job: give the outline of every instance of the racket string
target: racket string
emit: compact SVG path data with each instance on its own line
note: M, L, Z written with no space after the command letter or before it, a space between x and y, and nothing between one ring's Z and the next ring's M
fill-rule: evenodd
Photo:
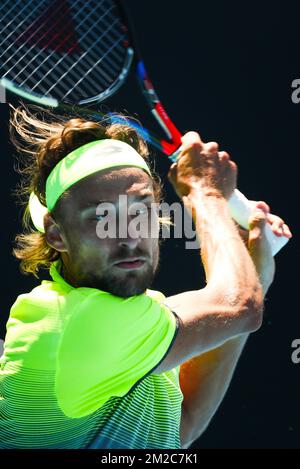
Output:
M6 32L4 31L9 28L12 24L16 22L16 20L20 15L21 13L27 9L28 5L27 6L26 2L16 16L15 12L16 14L15 9L10 9L9 13L13 10L13 16L12 18L1 31L2 34ZM49 0L45 0L41 2L39 1L35 7L29 11L29 13L22 21L18 23L18 29L26 23L26 22L35 12L35 11L45 3ZM12 35L16 33L16 29L14 27L10 33L11 34L5 35L4 41L0 42L0 47L7 42L8 42L8 40ZM15 42L14 40L7 48L4 48L4 53L0 54L0 58L5 54L7 54L10 49L14 46ZM1 66L5 65L6 62L1 64ZM0 20L2 21L5 19L3 18ZM8 56L10 57L8 58L12 57L14 56ZM7 13L5 16L7 16L8 12Z
M92 73L93 69L101 63L109 52L111 52L114 46L102 57L97 61L94 65L85 75L85 76L80 78L66 94L64 97L65 98L84 80L82 79L86 79L87 75L90 75L88 74Z
M43 35L39 37L39 41L32 44L26 52L25 54L21 55L18 61L13 63L12 67L6 72L8 73L11 71L13 67L17 67L18 63L26 57L30 52L35 50L35 49L44 38L46 34L48 34L53 31L55 26L62 20L58 17L57 20L53 23L50 29L46 30ZM14 56L21 52L24 47L29 43L30 45L30 40L45 26L47 26L43 22L38 28L33 30L31 34L20 47L16 49L16 52L12 55L10 55L7 61L3 63L3 66L14 58ZM56 15L58 16L59 10L53 10L48 18L50 22L52 16ZM18 40L25 34L29 27L26 27L24 31L20 34ZM47 52L41 48L39 53L34 56L34 58L38 58L41 52ZM75 0L75 4L76 4L83 0ZM13 77L17 78L18 74ZM26 63L25 67L28 64ZM48 57L48 55L45 56Z
M115 68L116 72L119 72L119 68L115 67L115 63L110 60L107 54L112 53L119 43L123 41L124 37L121 37L105 53L102 53L100 58L92 65L88 69L84 75L81 70L81 78L70 88L66 82L64 88L68 91L63 97L64 100L82 81L87 79L88 75L94 71L95 67L101 63L102 60L101 74L100 76L104 74L104 69L107 65L103 61L106 57L110 63L109 72L113 68ZM63 79L65 79L69 74L69 78L72 78L71 73L73 73L73 68L78 66L79 62L86 57L86 54L90 53L93 46L103 39L104 35L111 31L115 24L116 24L117 20L114 20L114 23L109 26L107 24L105 33L96 39L86 52L82 55L80 57L77 62L73 63L71 67L67 69L65 73L59 78L58 82L54 83L48 90L50 93L54 87L58 85L59 82L62 82L62 87L64 84ZM42 79L41 81L31 88L34 90L37 86L41 84ZM53 68L48 71L46 75L47 75L54 70ZM108 80L111 82L111 77L106 74ZM99 83L99 73L96 78ZM121 57L119 54L118 57L121 61ZM74 73L78 74L78 69ZM92 78L91 83L95 82ZM43 79L46 77L44 75ZM107 86L107 83L104 85ZM82 89L79 90L83 91ZM115 56L116 59L116 53Z
M8 14L12 12L13 10L15 13L15 10L18 4L21 3L22 0L17 0L16 3L11 4L11 0L6 0L6 2L1 6L0 7L0 13L4 10L7 5L11 5L11 8L3 15L5 16L1 16L1 21L4 21Z
M42 48L39 52L32 57L31 61L28 62L27 61L25 65L20 71L14 78L17 78L21 72L25 71L26 66L27 68L34 59L38 59L41 54L45 53L45 52ZM53 50L50 54L46 53L44 58L39 64L40 69L44 63L48 60L50 61L54 53L55 55L55 50ZM59 62L55 62L55 64L57 64L61 62L64 58L68 58L69 57L68 53L66 53L62 55L62 56L59 60ZM26 76L26 79L30 79L33 73L30 73L32 74ZM82 0L75 0L75 5L79 2ZM26 53L26 55L32 50L33 50L34 46ZM21 86L25 84L26 80L19 84L21 85ZM66 37L66 41L69 37L70 33ZM72 63L71 57L70 59L70 63ZM49 31L49 30L45 33L46 35ZM53 26L57 24L56 22ZM43 35L41 39L44 37ZM51 72L53 69L52 67Z
M111 94L113 89L118 88L128 72L132 58L124 44L127 38L120 19L116 11L115 2L110 0L90 1L74 0L70 5L71 15L77 35L82 53L75 52L71 55L66 53L58 54L56 50L50 50L40 49L36 51L39 41L32 45L32 38L41 33L39 38L42 42L45 34L52 35L58 22L48 18L49 22L40 24L36 18L32 23L37 25L34 34L29 23L35 12L37 19L41 17L41 7L45 5L45 1L41 1L36 4L29 2L32 6L29 13L17 25L10 34L17 33L18 37L25 37L25 41L19 46L15 41L7 46L1 55L6 57L5 65L10 64L9 68L4 71L4 75L18 87L23 87L36 95L42 94L49 97L52 92L60 100L67 99L71 102L99 100L102 95ZM17 47L13 54L6 56L7 48ZM55 7L53 15L59 16L60 11ZM71 32L67 30L64 40L68 40ZM96 33L100 29L105 30L100 36ZM27 8L29 3L25 1ZM49 27L46 31L45 26ZM25 33L29 30L30 34Z
M99 36L95 43L92 43L86 51L80 56L78 60L71 65L71 67L66 69L65 73L61 76L60 81L65 78L66 75L71 73L73 70L73 68L77 66L82 59L86 58L87 55L95 45L96 44L102 39L104 35L108 31L104 31L106 32ZM86 30L84 34L81 38L81 40L83 40L85 36L86 36L92 32L87 27ZM51 67L53 68L49 69L45 76L45 77L54 70L55 67ZM56 81L49 90L49 94L55 85L56 87L58 83ZM33 89L34 89L42 82L37 82ZM57 64L58 64L64 59L64 55L59 61ZM86 21L86 17L85 16L81 22L82 23L85 19ZM94 68L94 66L91 67Z
M67 95L74 90L75 86L77 89L77 93L80 92L84 93L83 89L78 87L79 83L83 80L87 81L87 76L90 71L91 74L92 70L91 69L83 75L83 71L79 71L80 74L82 75L82 79L78 80L78 82L70 88L69 82L73 83L73 79L72 74L73 70L71 68L75 67L79 63L74 63L65 73L64 75L57 75L57 81L51 86L46 89L49 94L53 88L59 84L62 90L66 92L63 97L64 101ZM89 81L89 87L99 93L99 77L101 76L97 75L94 80ZM41 80L30 88L34 90L38 85L41 86L43 81L47 81L47 77L42 76ZM78 75L78 71L73 72L76 73L75 78L76 79ZM99 64L97 63L93 64L93 68ZM107 87L108 79L105 84L106 89ZM52 74L52 82L54 77ZM103 69L101 72L103 76ZM107 77L110 79L111 83L111 77ZM96 82L98 87L96 89ZM102 82L103 85L103 79Z

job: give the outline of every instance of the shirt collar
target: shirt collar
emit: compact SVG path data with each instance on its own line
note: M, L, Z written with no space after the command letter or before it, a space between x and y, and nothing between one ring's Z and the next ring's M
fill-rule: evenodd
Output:
M49 270L49 273L53 281L59 284L65 288L65 289L70 290L74 289L74 287L68 283L66 281L62 276L61 274L62 262L60 258L59 259L53 262Z

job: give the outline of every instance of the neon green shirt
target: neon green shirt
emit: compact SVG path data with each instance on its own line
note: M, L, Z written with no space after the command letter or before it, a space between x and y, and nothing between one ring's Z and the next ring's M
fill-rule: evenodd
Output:
M180 448L180 421L183 396L179 384L179 367L161 374L155 374L155 369L164 358L172 344L178 330L178 317L162 304L165 296L150 289L143 294L125 299L97 289L84 287L74 288L63 279L59 272L61 261L56 261L50 268L51 281L45 280L30 292L19 296L11 308L3 354L0 360L0 448Z

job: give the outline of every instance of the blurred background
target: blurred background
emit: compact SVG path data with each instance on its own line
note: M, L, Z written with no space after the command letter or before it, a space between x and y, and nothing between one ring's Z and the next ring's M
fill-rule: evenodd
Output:
M144 2L137 0L126 0L148 72L167 111L181 131L197 130L205 141L216 140L222 149L228 151L239 168L238 187L249 199L267 201L272 212L282 217L291 228L294 237L276 257L276 277L267 295L263 327L250 337L242 356L227 395L205 434L194 443L192 448L300 448L300 364L294 364L291 359L293 339L300 339L298 214L299 190L300 105L292 102L292 81L300 77L300 6L293 2L276 0L265 2L255 0L248 2L186 0L182 2L171 0ZM11 193L19 179L14 170L13 149L9 142L8 129L9 110L7 104L0 104L0 144L2 161L1 176L1 243L2 249L0 338L5 339L5 327L10 308L18 295L32 289L39 282L20 273L18 263L11 254L14 237L21 229L21 214ZM198 251L185 249L184 240L170 239L163 242L161 266L153 287L168 295L205 286L205 279ZM158 130L136 86L135 77L130 76L126 88L100 106L104 110L122 111L138 117L147 128ZM178 199L166 178L169 165L168 159L157 151L153 151L156 168L165 182L165 198L170 203ZM8 95L9 102L17 104L17 100Z

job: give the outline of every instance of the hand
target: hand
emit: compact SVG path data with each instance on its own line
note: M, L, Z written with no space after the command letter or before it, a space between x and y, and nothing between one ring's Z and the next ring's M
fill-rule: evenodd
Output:
M275 269L275 264L268 241L266 237L264 228L267 222L269 223L273 232L278 236L285 236L291 239L292 235L288 227L280 217L270 213L270 207L263 201L258 202L252 201L253 205L253 211L249 219L250 230L247 231L239 227L239 231L242 238L248 249L257 271L264 289L265 294L274 279Z
M171 166L168 177L179 197L185 196L195 190L197 191L201 190L207 195L215 195L229 199L236 187L237 171L237 167L226 152L219 152L218 144L214 142L204 143L201 140L199 135L195 132L189 132L182 137L183 148L176 163Z
M250 201L253 205L253 210L257 207L261 209L266 212L266 223L270 224L271 229L276 236L284 236L291 239L292 235L288 226L284 223L283 219L276 215L270 213L270 207L266 202L262 201ZM248 231L237 225L240 234L247 247L248 243L249 231Z

